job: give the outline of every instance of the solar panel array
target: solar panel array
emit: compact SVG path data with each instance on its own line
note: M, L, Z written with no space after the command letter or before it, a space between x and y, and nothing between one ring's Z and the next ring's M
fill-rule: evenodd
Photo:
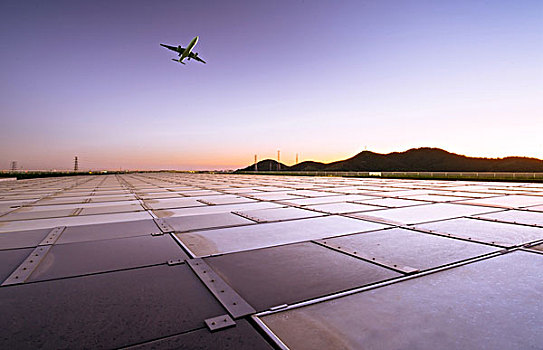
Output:
M163 173L65 177L0 182L0 258L1 348L229 348L233 349L446 348L543 348L543 183L467 182L365 178Z

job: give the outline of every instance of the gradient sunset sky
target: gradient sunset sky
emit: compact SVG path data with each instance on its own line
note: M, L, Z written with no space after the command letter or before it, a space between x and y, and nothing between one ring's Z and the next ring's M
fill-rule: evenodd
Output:
M281 149L281 160L292 165L298 152L301 160L332 161L349 157L365 149L385 153L426 146L472 156L499 157L515 155L543 158L543 1L482 1L472 0L438 1L308 1L1 1L0 169L7 169L13 159L26 169L72 168L74 155L79 156L81 169L234 169L251 164L256 153L260 159L274 158ZM185 45L197 34L201 38L195 49L208 65L192 61L183 66L169 60L176 55L158 44Z

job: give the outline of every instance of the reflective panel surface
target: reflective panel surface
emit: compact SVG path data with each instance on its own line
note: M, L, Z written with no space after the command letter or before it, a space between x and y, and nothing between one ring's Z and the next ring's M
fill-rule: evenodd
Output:
M520 245L532 242L543 238L543 228L518 225L467 218L461 218L425 224L417 226L423 229L435 231L436 233L449 234L458 237L507 247Z
M381 224L337 216L326 216L322 217L273 223L264 223L253 226L248 226L186 233L178 236L196 256L203 256L254 249L327 237L379 229L386 227Z
M482 348L501 349L539 348L543 341L543 334L540 327L543 322L543 301L541 288L543 280L543 260L539 254L520 252L514 252L493 258L376 289L266 316L261 319L286 345L294 349L330 349L334 348L351 349L371 348L380 349L436 349L478 349Z
M391 270L335 251L313 243L308 242L224 255L205 259L207 263L244 297L250 304L258 310L264 310L274 306L293 303L396 277L401 275Z

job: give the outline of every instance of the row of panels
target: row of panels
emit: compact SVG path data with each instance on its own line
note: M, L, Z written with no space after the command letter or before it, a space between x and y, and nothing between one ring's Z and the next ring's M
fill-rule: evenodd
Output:
M223 348L250 349L279 347L300 348L427 348L439 338L443 348L478 348L491 344L511 348L536 347L543 342L536 330L541 323L543 227L543 185L523 184L435 181L152 173L21 181L0 186L0 240L0 304L5 313L0 330L2 348Z

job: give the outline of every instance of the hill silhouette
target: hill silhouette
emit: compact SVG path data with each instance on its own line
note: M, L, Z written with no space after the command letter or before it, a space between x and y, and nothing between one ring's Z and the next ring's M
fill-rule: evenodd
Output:
M543 160L525 157L485 158L469 157L453 153L437 148L417 148L402 152L395 152L386 154L364 151L350 158L330 163L323 163L311 161L306 161L289 167L270 158L257 163L258 171L387 171L411 171L420 172L424 171L447 172L543 172ZM254 171L254 165L238 170L241 171Z

